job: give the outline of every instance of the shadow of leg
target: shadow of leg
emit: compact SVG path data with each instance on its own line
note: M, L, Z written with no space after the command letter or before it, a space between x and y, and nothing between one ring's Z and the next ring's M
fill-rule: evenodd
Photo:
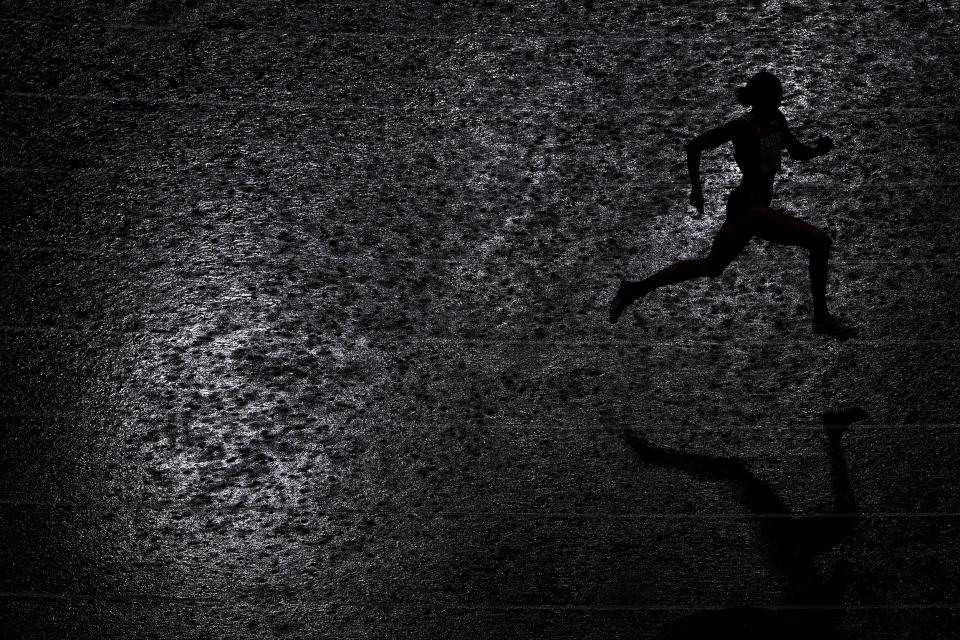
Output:
M759 528L767 543L771 562L784 578L787 603L802 605L837 604L846 588L846 580L822 577L813 560L815 555L836 545L853 530L859 520L841 442L843 430L827 429L834 504L832 513L806 517L792 513L770 485L759 478L736 459L676 451L654 445L630 429L622 432L625 441L638 458L648 464L673 468L696 477L730 483L736 498L752 515L759 516ZM719 612L709 612L685 619L693 621L687 626L667 626L657 639L718 637L712 634L723 631L731 638L783 638L812 636L810 631L815 628L821 637L829 637L829 629L833 627L835 614L831 612L799 620L796 613L743 607ZM861 412L844 414L845 418L865 419L866 414ZM706 627L719 624L714 631Z
M696 477L729 482L735 498L745 506L748 513L759 516L759 527L768 545L767 550L774 568L780 572L787 586L787 595L790 602L805 603L824 599L823 584L809 553L805 552L805 537L809 535L805 520L792 514L774 490L750 471L738 460L702 454L681 452L657 447L630 430L622 432L629 446L640 459L649 464L675 468Z

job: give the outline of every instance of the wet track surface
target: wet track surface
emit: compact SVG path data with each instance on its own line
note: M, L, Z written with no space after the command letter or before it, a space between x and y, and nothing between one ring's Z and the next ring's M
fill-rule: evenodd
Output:
M197 638L651 638L668 622L699 611L748 606L791 612L844 638L947 638L960 631L960 349L958 87L960 9L955 2L753 2L433 3L113 2L24 0L0 4L0 176L4 305L0 306L0 624L20 637ZM690 216L684 146L688 138L740 113L732 89L764 66L779 73L789 98L782 109L801 140L831 135L836 151L804 164L786 159L774 202L830 232L834 242L829 299L861 332L843 343L811 333L806 257L801 250L755 241L721 277L657 291L610 326L606 309L621 276L637 277L707 250L738 172L728 148L703 156L706 216ZM868 415L845 433L824 428L821 413L855 405Z

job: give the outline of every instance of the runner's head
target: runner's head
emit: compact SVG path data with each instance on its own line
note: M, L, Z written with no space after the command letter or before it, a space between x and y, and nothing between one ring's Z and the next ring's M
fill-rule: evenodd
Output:
M783 96L782 86L778 78L770 72L760 71L750 78L745 86L737 88L736 95L739 102L744 105L748 105L758 110L773 110L778 109L782 102Z

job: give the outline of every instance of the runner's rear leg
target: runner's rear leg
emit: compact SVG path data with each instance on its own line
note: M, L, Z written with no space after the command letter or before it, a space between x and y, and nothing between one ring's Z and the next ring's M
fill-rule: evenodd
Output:
M624 310L637 299L658 288L702 277L717 277L742 251L750 239L750 234L734 223L728 221L723 224L714 240L709 254L705 258L681 260L640 281L631 281L623 280L610 306L610 322L615 323Z

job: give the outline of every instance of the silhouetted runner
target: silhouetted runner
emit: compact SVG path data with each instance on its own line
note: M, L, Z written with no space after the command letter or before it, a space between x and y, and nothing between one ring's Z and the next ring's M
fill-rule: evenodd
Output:
M776 174L780 171L782 152L785 148L792 158L803 161L825 154L833 148L832 140L821 136L813 147L804 145L795 138L779 108L783 98L782 86L778 78L769 72L761 71L749 79L746 85L737 89L738 101L753 108L747 117L734 120L694 138L687 145L688 167L691 183L691 204L703 215L704 205L700 175L701 152L732 141L736 161L742 173L741 183L729 195L726 206L726 219L717 234L707 257L679 261L641 281L622 281L610 307L610 322L615 323L626 307L657 288L700 277L716 277L737 257L754 236L779 244L804 246L810 253L810 276L814 308L813 331L845 340L857 332L829 313L825 295L831 238L822 230L770 206Z

